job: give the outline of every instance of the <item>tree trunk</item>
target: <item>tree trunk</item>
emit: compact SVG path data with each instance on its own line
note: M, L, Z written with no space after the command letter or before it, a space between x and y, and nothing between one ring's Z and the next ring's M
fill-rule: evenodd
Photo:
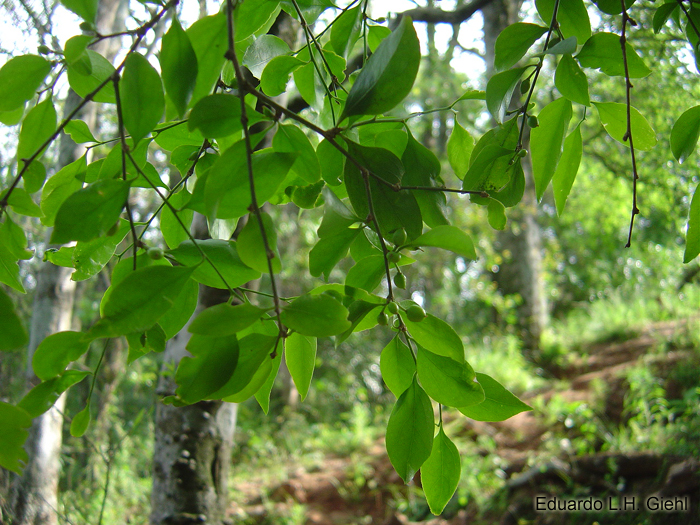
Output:
M541 231L537 219L537 205L534 187L531 159L529 155L522 160L526 183L525 192L522 201L517 208L511 208L508 213L509 220L506 229L497 235L497 247L503 255L503 262L494 277L502 293L506 295L518 294L522 300L518 307L518 321L521 339L527 353L536 353L540 346L541 334L547 323L548 316L546 297L542 275L542 248ZM495 40L503 29L509 25L518 21L521 0L496 0L483 8L485 53L488 77L494 73L494 52Z
M176 407L157 403L156 412L151 524L156 525L184 525L204 523L212 525L221 525L227 505L227 484L238 405L219 401L205 401L185 407ZM187 353L186 348L190 335L186 326L168 342L163 359L162 371L158 386L158 395L173 395L177 389L172 371ZM226 301L229 292L201 286L196 314L207 307ZM202 238L206 236L206 220L197 213L193 227L195 237Z

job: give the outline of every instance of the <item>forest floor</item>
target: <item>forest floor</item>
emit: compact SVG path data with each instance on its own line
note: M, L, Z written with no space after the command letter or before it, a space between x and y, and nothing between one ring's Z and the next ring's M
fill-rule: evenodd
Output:
M357 524L396 525L421 522L430 525L481 523L520 524L575 523L560 513L536 513L532 505L536 494L606 499L611 495L636 495L638 506L645 495L690 495L691 508L689 513L631 513L627 522L621 514L577 514L579 523L594 523L602 517L606 523L615 518L615 523L700 523L698 508L700 501L700 461L695 458L632 446L621 447L599 446L581 453L572 447L572 440L565 437L567 431L580 436L580 421L552 421L536 410L554 401L561 406L592 407L594 415L609 427L624 428L629 422L629 414L623 409L630 388L629 371L643 363L661 380L668 399L682 397L683 389L674 372L686 362L698 362L700 350L685 343L689 332L700 333L700 317L652 324L621 340L596 343L577 350L566 364L549 367L546 387L519 396L536 409L519 414L503 422L488 423L462 419L451 422L451 431L476 444L478 436L489 436L496 447L482 452L500 458L501 488L488 487L480 502L473 500L451 502L441 518L430 515L418 491L404 485L390 464L382 440L377 441L363 453L362 479L358 485L356 457L327 457L314 468L290 467L283 479L267 480L253 476L235 486L237 497L229 512L233 523L331 525ZM416 512L416 504L409 511L397 501L421 501L425 512ZM420 486L418 475L413 483Z

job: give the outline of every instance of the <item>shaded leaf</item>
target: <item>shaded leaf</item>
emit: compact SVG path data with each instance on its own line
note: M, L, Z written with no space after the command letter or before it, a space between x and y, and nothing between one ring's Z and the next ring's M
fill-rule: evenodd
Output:
M0 325L4 327L0 334L0 351L7 351L16 349L22 347L28 343L28 335L24 327L24 324L16 313L11 299L0 286ZM0 258L3 256L0 251Z
M89 49L85 51L90 62L89 70L92 72L85 75L85 66L68 66L68 80L71 87L77 94L84 98L104 83L104 85L92 98L93 102L114 103L116 100L113 83L108 79L114 74L115 70L114 66L104 57L96 52Z
M693 153L697 145L698 140L700 137L700 106L694 106L683 113L674 124L671 133L670 139L671 149L674 156L681 164Z
M434 435L434 415L430 399L426 393L418 384L415 377L410 385L399 397L392 410L388 423L386 433L386 447L391 463L396 471L407 484L431 454Z
M158 73L151 65L146 58L138 53L131 53L127 58L119 86L124 126L132 137L135 144L148 135L155 127L163 115L165 108L165 103L161 79Z
M91 419L89 399L87 406L81 411L74 416L71 422L70 428L70 432L71 436L76 437L82 437L88 429Z
M564 2L560 2L557 14L557 21L560 30L564 38L575 37L582 42L586 41L591 35L591 22L585 5L583 0L569 0ZM552 18L554 6L556 0L536 0L536 6L541 18L546 24L550 24Z
M161 51L158 57L162 73L162 79L166 94L173 103L180 117L183 116L194 91L198 74L198 64L196 54L187 34L182 28L177 17L173 17L171 26L167 33L162 37Z
M64 331L52 334L46 337L39 345L35 351L32 360L32 365L34 372L38 378L44 381L48 380L63 373L68 365L73 362L78 360L89 348L89 342L84 337L84 332Z
M700 254L700 186L697 186L691 202L689 213L687 234L686 235L686 244L683 261L684 263L688 263Z
M32 421L31 417L25 410L0 400L0 466L21 475L22 464L28 462L28 456L23 446L28 436L28 429L31 425Z
M39 384L27 393L18 404L18 407L27 411L31 417L35 418L51 409L62 393L85 378L91 372L74 370L68 370L60 376L52 378Z
M290 50L289 46L285 41L274 35L268 34L264 34L257 38L246 50L242 60L242 64L247 67L256 78L261 78L263 71L269 62L276 57L288 54Z
M579 124L569 135L565 140L563 148L563 152L556 170L552 178L552 182L556 208L559 216L563 213L566 202L576 176L582 156L582 137Z
M187 349L193 357L183 357L178 365L175 380L178 385L177 395L188 403L195 403L214 393L226 384L232 376L238 364L240 355L238 339L233 335L218 337L193 334L187 345Z
M420 45L410 17L404 16L396 29L386 38L381 43L361 70L348 96L341 120L346 117L356 115L377 115L390 110L402 101L410 92L417 74L420 62Z
M268 255L265 248L265 242L262 235L261 228L257 215L251 213L245 225L238 235L237 246L238 253L243 263L253 269L266 274L269 272L268 261ZM261 212L262 224L269 249L271 250L273 256L271 260L273 273L279 273L281 270L281 264L279 254L277 251L277 231L271 218L266 212Z
M590 100L588 82L585 75L574 58L569 54L564 54L561 58L556 70L555 77L555 84L560 93L565 97L572 101L586 106L590 106Z
M26 115L22 123L17 151L17 155L19 159L26 159L34 155L47 140L52 136L56 129L57 115L51 98L48 98L36 106Z
M417 322L410 321L403 310L400 314L403 321L406 325L410 335L420 346L429 351L440 356L448 357L458 363L464 362L464 347L460 337L450 325L444 321L430 314L429 313L423 321Z
M461 464L459 452L454 444L445 434L442 425L434 439L430 456L421 467L421 483L431 512L435 515L440 515L455 492L461 476Z
M380 368L383 380L391 392L398 398L411 384L416 371L416 364L409 348L396 335L382 351L380 358Z
M477 257L473 242L469 236L457 227L448 225L438 226L426 232L417 238L410 242L411 245L423 247L436 247L448 250L468 260L475 260Z
M571 101L565 98L559 98L543 108L538 117L540 126L531 130L531 139L530 144L531 150L534 181L538 200L541 199L555 172L560 159L566 134L572 114L572 106Z
M72 240L83 241L89 241L97 237L106 235L110 228L116 223L128 197L131 182L120 180L99 180L67 197L57 211L50 243L63 244Z
M202 335L218 336L220 337L234 334L248 327L260 319L267 310L259 308L249 303L237 305L232 305L224 303L207 308L201 312L192 322L188 328L189 332Z
M498 36L495 43L495 55L494 66L497 71L503 71L509 69L519 61L527 52L534 43L546 32L548 28L534 24L519 22L510 25L503 30Z
M350 327L350 321L348 321L348 310L338 301L328 295L310 295L306 294L297 298L284 308L281 318L285 325L303 335L318 337L326 337L341 333Z
M305 336L298 333L292 333L285 339L285 360L291 376L303 402L309 389L315 366L317 346L317 338Z
M489 199L487 207L488 219L489 225L496 230L504 230L507 222L504 205L499 201L495 199Z
M487 108L497 122L503 122L511 100L514 91L527 68L522 67L508 70L494 75L488 80L486 91L486 98Z

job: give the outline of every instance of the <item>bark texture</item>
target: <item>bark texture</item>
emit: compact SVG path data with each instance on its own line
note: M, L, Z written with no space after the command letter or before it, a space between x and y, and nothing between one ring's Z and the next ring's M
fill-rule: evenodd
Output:
M498 234L497 245L503 257L503 261L494 277L502 293L506 295L518 294L522 300L518 307L518 317L521 340L527 353L536 353L539 348L542 332L548 323L548 313L546 297L542 275L542 245L541 230L537 218L537 206L531 160L529 155L523 159L522 164L526 182L525 193L521 202L516 208L509 209L506 229ZM487 67L487 77L494 73L494 52L496 39L502 30L509 25L518 21L522 0L495 0L483 7L485 56ZM529 138L523 147L528 148Z
M238 405L219 401L205 401L190 406L178 407L157 403L156 412L151 524L156 525L185 525L204 523L215 525L222 525L228 499L227 485ZM170 395L175 393L174 371L181 358L188 354L186 348L190 335L186 326L168 342L164 355L162 371L158 386L158 395ZM201 310L228 299L228 292L201 286L196 314ZM196 237L203 238L206 234L206 223L202 216L196 214L193 229Z

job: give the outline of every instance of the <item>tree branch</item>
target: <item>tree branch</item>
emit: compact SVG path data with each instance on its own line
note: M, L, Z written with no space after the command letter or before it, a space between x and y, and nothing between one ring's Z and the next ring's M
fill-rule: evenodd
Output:
M405 11L400 15L407 15L411 17L414 22L424 22L438 24L438 23L459 24L467 20L479 10L494 1L492 0L473 0L468 4L460 6L453 11L445 11L439 8L429 7L421 7Z

